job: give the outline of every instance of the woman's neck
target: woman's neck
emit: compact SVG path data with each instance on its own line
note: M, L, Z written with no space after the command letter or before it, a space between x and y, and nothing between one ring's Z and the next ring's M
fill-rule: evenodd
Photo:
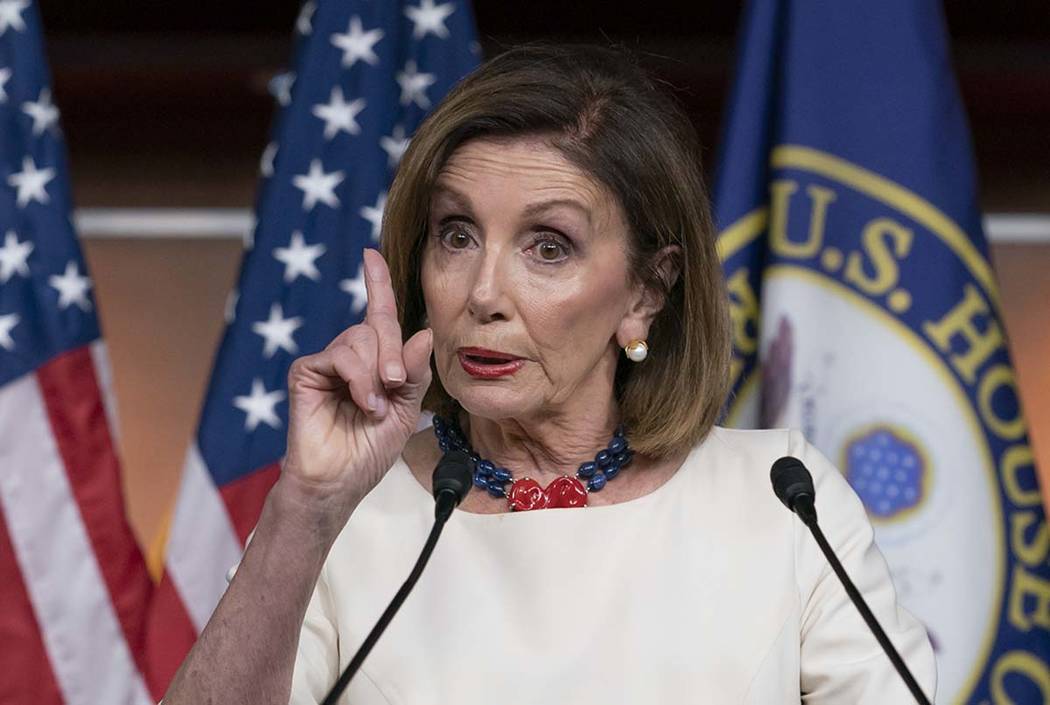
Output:
M528 476L543 484L561 475L574 475L580 463L593 459L596 453L608 444L619 422L619 408L613 403L600 413L591 412L570 415L548 414L538 418L493 420L461 413L460 421L474 451L499 466L508 468L516 478Z

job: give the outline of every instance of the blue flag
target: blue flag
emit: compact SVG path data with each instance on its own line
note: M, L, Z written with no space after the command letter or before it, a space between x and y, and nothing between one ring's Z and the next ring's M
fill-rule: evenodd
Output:
M982 229L967 127L950 62L945 26L939 5L931 0L817 2L754 0L746 10L730 112L721 150L715 202L734 328L733 395L727 412L730 425L799 427L842 470L868 510L903 604L926 624L938 655L938 703L1041 703L1050 701L1050 537L1000 316L998 295Z
M237 287L227 304L227 327L215 362L197 434L187 456L167 549L165 578L154 601L153 681L165 686L195 637L200 632L225 588L226 571L239 559L241 548L275 479L287 443L287 372L293 359L322 350L338 333L363 318L366 302L362 249L378 245L387 189L413 131L456 82L477 65L479 53L471 8L467 0L306 1L296 22L297 43L293 70L274 78L269 85L281 109L262 157L256 227L248 240Z

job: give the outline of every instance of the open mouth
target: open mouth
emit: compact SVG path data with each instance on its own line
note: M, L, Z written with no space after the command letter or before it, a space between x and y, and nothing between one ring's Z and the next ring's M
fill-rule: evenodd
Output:
M511 358L498 358L469 354L465 354L466 358L478 364L497 365L507 363L513 361Z
M510 355L488 350L473 348L465 348L458 351L460 364L467 373L476 378L494 378L512 375L522 368L525 363L524 359Z

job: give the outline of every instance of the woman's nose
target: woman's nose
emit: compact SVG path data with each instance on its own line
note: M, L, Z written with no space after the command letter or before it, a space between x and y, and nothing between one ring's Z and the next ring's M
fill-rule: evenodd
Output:
M485 248L474 270L468 302L468 310L471 316L480 322L487 322L495 320L506 320L510 318L510 301L506 289L507 284L505 254L497 248Z

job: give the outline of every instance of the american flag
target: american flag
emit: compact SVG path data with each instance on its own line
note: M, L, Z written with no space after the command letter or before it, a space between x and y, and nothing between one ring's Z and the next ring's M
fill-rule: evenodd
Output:
M425 115L478 60L472 13L467 0L305 2L296 23L297 42L294 69L271 80L270 89L281 106L270 142L263 151L256 226L247 241L239 281L227 305L228 326L215 363L196 438L187 455L166 554L165 574L153 605L150 634L151 679L156 688L165 688L225 589L227 572L239 559L243 546L276 477L287 439L286 376L294 358L319 351L344 328L361 320L366 301L361 251L378 243L387 187L412 134Z
M153 585L125 516L119 465L109 427L115 427L106 358L87 268L72 225L69 182L58 111L53 102L38 10L29 0L0 0L0 355L0 684L0 703L151 703L143 675L146 612Z

